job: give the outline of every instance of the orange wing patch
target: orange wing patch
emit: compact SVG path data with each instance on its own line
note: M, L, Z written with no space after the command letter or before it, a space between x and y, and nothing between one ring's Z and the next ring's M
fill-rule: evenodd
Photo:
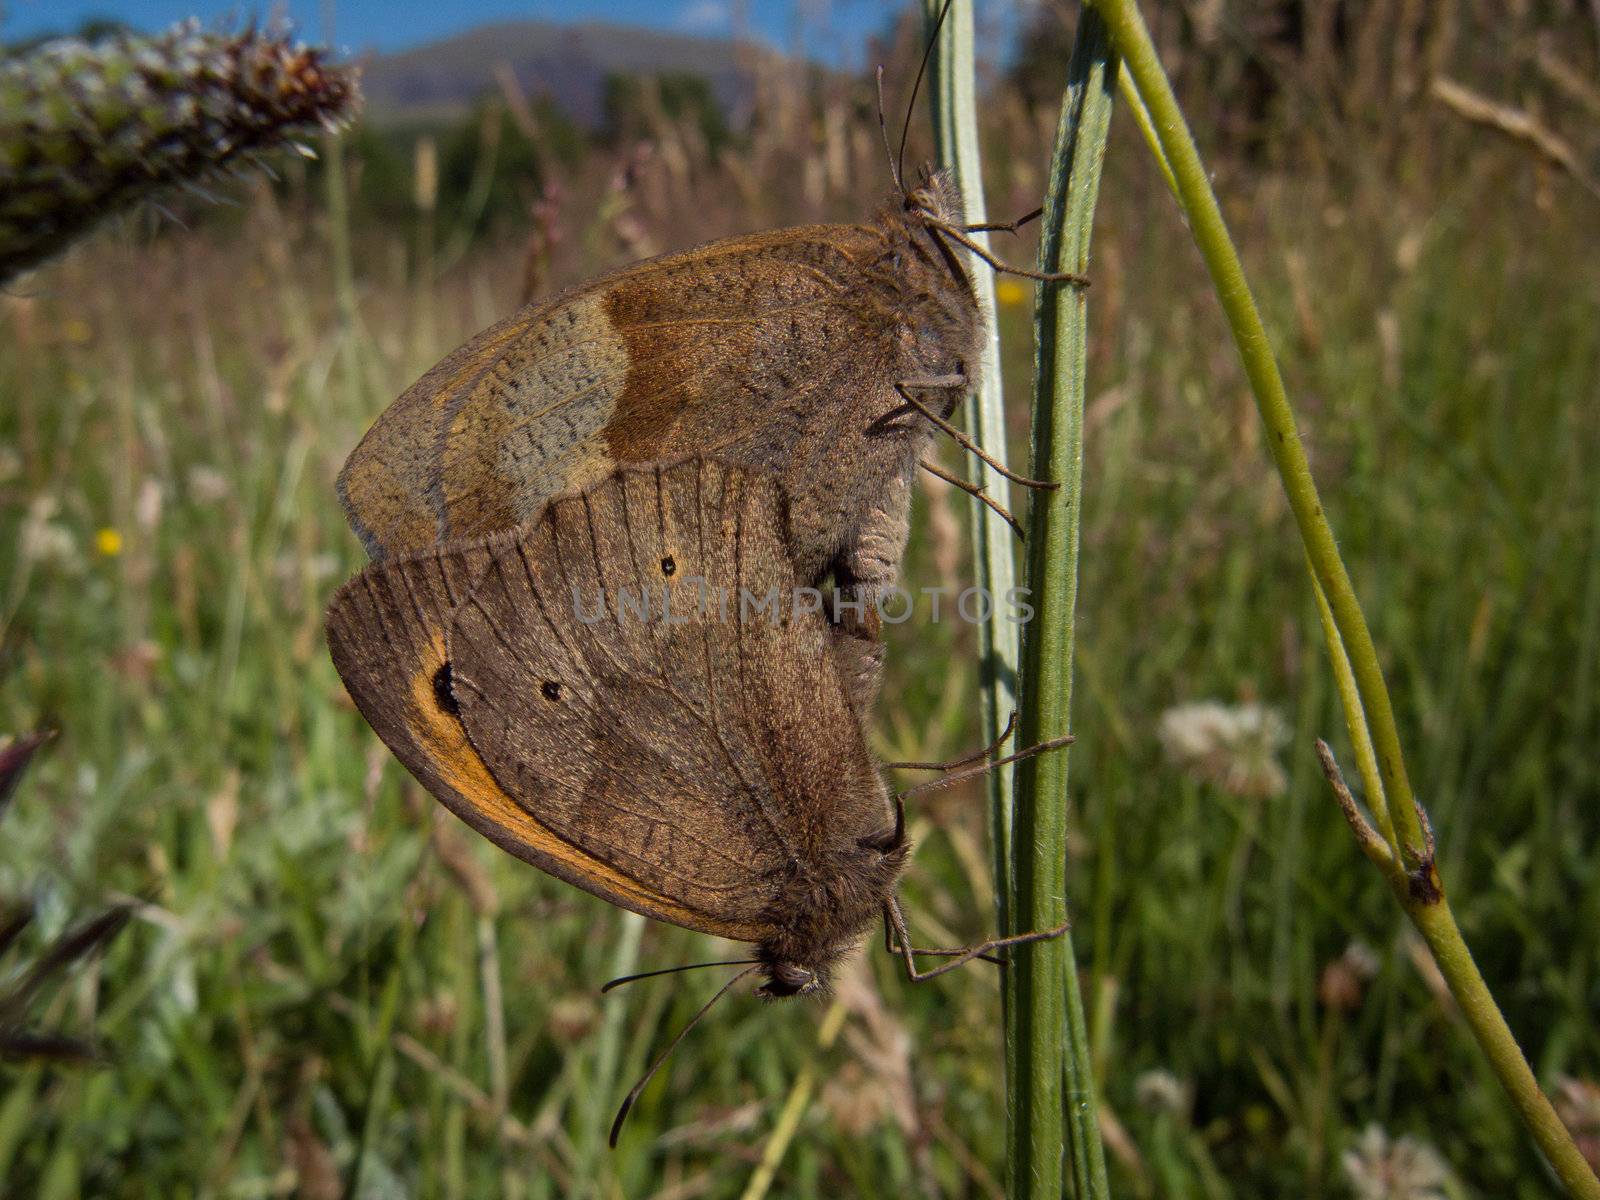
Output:
M720 921L663 896L556 835L516 802L499 785L470 742L459 720L439 707L433 679L446 660L443 632L432 630L432 645L423 653L421 667L409 679L411 733L443 783L470 809L466 813L444 796L439 797L459 817L511 853L627 909L685 927L740 941L759 942L767 931L759 925Z

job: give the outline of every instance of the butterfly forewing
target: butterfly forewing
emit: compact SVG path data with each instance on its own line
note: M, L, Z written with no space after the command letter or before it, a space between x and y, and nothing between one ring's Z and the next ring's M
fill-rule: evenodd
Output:
M844 584L880 588L892 583L906 536L910 479L931 427L920 417L883 422L902 408L895 381L957 372L978 352L976 308L968 287L930 269L914 237L891 212L872 225L810 226L729 239L640 264L528 309L480 335L414 384L382 414L347 462L339 487L351 522L374 557L419 551L436 542L505 531L534 517L551 496L586 487L617 467L695 454L775 473L792 503L790 546L798 573L811 584L832 570ZM937 291L954 286L958 317L951 329Z
M350 524L373 559L427 551L443 540L440 497L440 455L449 406L459 397L470 393L512 344L522 337L537 310L524 310L481 333L451 353L388 406L348 458L338 478L338 493Z

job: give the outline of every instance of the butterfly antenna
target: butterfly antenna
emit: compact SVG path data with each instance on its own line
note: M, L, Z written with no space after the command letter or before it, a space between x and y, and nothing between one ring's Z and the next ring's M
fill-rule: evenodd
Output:
M884 74L884 65L878 64L876 71L877 103L877 114L881 137L887 158L892 180L898 192L903 196L905 191L887 129L886 122L883 86Z
M1075 739L1071 734L1045 741L1011 755L988 762L980 766L946 775L942 778L920 784L898 793L897 798L902 800L913 795L940 789L976 776L980 776L1000 767L1072 744Z
M712 967L738 965L750 965L760 961L755 959L725 960L687 964L622 976L609 981L600 988L600 993L604 994L623 985L645 979L670 974Z
M884 764L887 768L894 769L923 770L934 770L945 772L986 759L995 752L1009 739L1015 728L1017 721L1017 713L1013 711L1002 733L994 742L978 751L954 760L943 762L926 762L916 761L894 762Z
M759 964L750 966L723 985L699 1010L677 1034L630 1091L620 1106L610 1131L608 1142L611 1148L615 1149L621 1128L632 1106L649 1082L686 1035L727 992L749 975L759 969Z
M917 96L945 19L954 0L945 0L930 34L912 89L901 134L897 159L896 176L897 180L903 178L904 155Z

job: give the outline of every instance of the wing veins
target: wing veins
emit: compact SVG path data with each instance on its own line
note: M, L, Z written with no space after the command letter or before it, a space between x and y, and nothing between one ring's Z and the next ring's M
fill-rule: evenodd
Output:
M635 809L601 796L588 797L589 802L644 821L654 826L667 829L680 834L691 843L723 861L735 866L743 866L743 861L714 843L701 839L685 826L676 824L657 815ZM665 866L648 860L660 869L666 870ZM698 884L699 880L690 880Z
M675 687L675 683L666 673L664 663L666 656L652 627L652 639L657 645L657 665L661 683L641 678L634 680L642 685L656 688L674 701L689 714L693 721L711 733L725 762L746 788L751 786L741 770L738 760L723 738L716 722L708 717ZM656 473L658 504L658 518L662 532L662 543L666 543L665 528L665 502L661 492L661 471L657 466ZM712 672L708 658L706 675L708 693L712 688ZM698 556L703 569L705 556L701 534L701 549ZM637 571L637 556L630 536L630 552L634 557ZM626 497L624 491L624 509L626 521Z
M750 687L744 686L747 682L744 648L745 644L744 622L740 619L736 624L739 653L740 686L738 699L740 715L750 740L760 753L769 783L777 778L774 761L767 738L760 736L749 711ZM744 580L743 567L743 522L748 494L747 485L735 509L734 546L734 570L736 586L741 588ZM792 846L779 828L767 807L764 799L757 797L764 816L772 827L791 858L795 858Z
M374 576L368 571L363 571L360 577L376 618L376 623L379 627L392 658L398 660L403 657L401 649L396 643L378 598L374 583Z
M714 720L711 724L716 738L741 782L756 804L757 809L778 844L792 861L795 856L793 846L773 818L761 790L748 779L734 758L722 734L719 721ZM706 666L708 692L714 713L719 709L718 696L712 664L712 655L709 624L701 627L701 647ZM695 503L695 515L701 563L706 559L703 503ZM696 459L697 484L696 493L700 498L704 496L703 459ZM723 485L723 500L727 492L727 480L724 474Z
M656 685L653 680L636 678L601 645L601 649L610 661L615 677L641 683L646 686L657 687L688 712L695 721L712 729L714 733L719 732L685 698L669 685ZM587 663L589 655L569 646L546 611L543 599L535 583L531 567L519 541L518 548L530 590L534 595L541 616L567 652L569 658ZM556 550L556 564L564 582L571 585L561 550L563 540L555 529L553 509L549 520L552 527L552 541ZM604 714L591 702L584 700L582 706L591 719L598 722L604 719ZM723 755L734 771L738 774L738 764L723 745ZM586 513L590 512L588 496L583 494ZM602 758L609 766L619 765ZM681 772L673 771L674 776L681 778ZM597 573L598 579L598 554L596 549ZM593 531L591 520L590 525L591 536Z
M561 396L537 412L517 417L518 424L532 424L569 405L589 396L598 390L624 382L634 371L683 357L681 350L663 352L631 362L624 373L604 375L577 391ZM763 311L759 316L738 318L710 318L655 322L646 322L616 327L628 330L642 330L689 325L758 326L768 319L791 313L830 307L825 300ZM641 400L659 399L705 379L711 370L704 369L680 379L669 389L644 393ZM454 423L456 413L451 413L446 424L446 432ZM584 344L601 340L589 339Z

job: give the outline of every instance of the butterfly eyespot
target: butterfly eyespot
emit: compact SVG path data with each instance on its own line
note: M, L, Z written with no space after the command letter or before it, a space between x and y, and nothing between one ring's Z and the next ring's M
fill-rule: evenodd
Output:
M674 558L670 555L662 557L660 564L662 572L665 576L672 576L676 571L676 564Z
M545 699L552 702L559 701L561 694L561 687L558 681L548 680L541 685L541 692Z
M432 678L432 687L436 703L441 710L452 715L459 715L459 704L453 692L453 674L450 662L446 661L439 666Z

